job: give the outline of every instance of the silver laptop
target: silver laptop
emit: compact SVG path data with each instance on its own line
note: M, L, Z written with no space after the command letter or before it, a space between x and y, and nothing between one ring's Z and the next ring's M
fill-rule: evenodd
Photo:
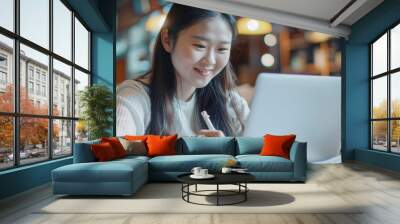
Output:
M341 134L341 77L314 76L308 75L300 75L261 73L258 77L256 83L256 91L250 107L251 111L245 129L244 136L262 136L267 133L277 135L296 134L296 140L307 142L308 162L322 162L327 161L336 162L340 162Z

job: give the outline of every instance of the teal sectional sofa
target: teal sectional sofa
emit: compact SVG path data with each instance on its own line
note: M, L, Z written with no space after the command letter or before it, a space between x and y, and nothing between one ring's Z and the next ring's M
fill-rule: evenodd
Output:
M256 181L263 182L274 182L278 181L293 182L305 182L307 165L307 143L295 142L292 146L289 159L273 156L258 156L263 145L263 137L217 137L213 138L199 137L184 137L177 140L177 155L152 157L142 156L129 156L116 160L104 162L96 162L89 145L100 142L94 141L75 144L74 163L52 170L52 185L54 194L83 195L131 195L147 182L176 181L176 177L181 174L190 172L193 167L199 166L208 169L212 172L219 172L228 160L235 159L241 167L246 169L256 177Z

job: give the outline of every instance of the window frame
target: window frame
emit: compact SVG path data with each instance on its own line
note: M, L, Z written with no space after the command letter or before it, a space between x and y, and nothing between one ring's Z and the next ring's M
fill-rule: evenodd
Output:
M0 172L21 167L45 162L73 156L75 139L75 127L79 117L75 117L75 109L73 106L70 116L59 116L53 115L53 70L53 58L71 67L71 91L72 95L71 104L74 105L75 101L75 69L87 74L89 78L88 86L92 86L92 67L91 54L92 46L91 41L92 35L92 31L84 21L72 8L65 0L59 0L71 13L70 24L71 22L71 59L67 59L53 51L53 25L54 21L53 14L53 0L48 0L49 6L49 47L48 49L27 39L20 35L20 0L13 0L14 19L14 32L0 26L0 35L13 39L13 58L12 69L14 81L14 108L13 112L4 112L0 111L0 116L9 117L13 118L13 151L14 157L13 166L0 168ZM46 115L21 113L20 108L20 87L21 83L20 76L20 45L22 44L48 56L48 79L46 84L46 88L48 99L48 111ZM48 125L47 147L48 155L41 160L37 162L21 164L20 157L20 118L43 118L47 119ZM71 153L67 155L57 156L52 155L54 151L53 142L53 123L58 120L65 121L70 121L72 126L71 129ZM75 18L81 23L88 32L88 53L89 60L88 70L75 63ZM30 79L29 69L30 67L27 62L26 82L33 81L35 87L36 83L42 83L41 72L39 74L39 80L36 81L36 69L33 70L33 79ZM42 97L42 94L37 95Z
M394 154L400 154L400 152L392 152L392 129L391 125L392 121L400 121L400 117L392 117L392 112L391 89L392 91L391 80L392 76L399 72L400 72L400 67L395 68L391 70L391 32L393 28L400 25L400 20L394 23L386 29L370 42L368 43L369 51L369 101L369 149L375 151L384 152ZM387 104L386 106L387 114L386 118L373 118L373 81L377 79L382 77L386 77L387 96ZM387 53L386 51L387 59L386 71L382 73L376 74L374 77L373 70L373 44L378 40L385 35L387 33ZM381 150L374 148L373 123L376 121L386 121L387 130L386 131L387 138L386 139L386 150Z
M5 71L1 70L0 71L0 85L4 85L7 84L7 77L8 79L7 74Z

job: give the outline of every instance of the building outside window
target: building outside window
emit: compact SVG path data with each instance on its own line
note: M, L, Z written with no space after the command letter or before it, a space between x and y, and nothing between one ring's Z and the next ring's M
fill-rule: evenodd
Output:
M32 81L29 81L28 84L28 88L29 94L33 94L34 92L34 85Z
M40 95L41 91L40 93L40 84L36 84L36 95Z
M46 96L46 86L43 86L42 84L42 96Z
M56 89L54 90L53 103L57 105L58 101L58 89Z
M36 80L39 81L40 81L40 70L37 69L36 72Z
M0 57L0 67L6 68L7 66L7 57L6 56L1 54Z
M7 85L7 56L3 54L0 54L0 91L5 91L5 89Z
M33 80L34 78L34 74L33 67L31 66L29 66L29 72L28 70L29 78L29 79Z
M2 85L2 87L6 86L7 82L7 75L4 71L0 71L0 85Z

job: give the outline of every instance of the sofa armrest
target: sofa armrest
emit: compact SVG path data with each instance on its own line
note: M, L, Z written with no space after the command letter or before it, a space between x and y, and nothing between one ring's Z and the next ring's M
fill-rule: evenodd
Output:
M78 143L75 143L74 148L73 159L73 163L78 163L95 162L96 160L91 150L91 145L100 143L100 140L96 140L92 141Z
M293 163L294 169L293 174L294 172L294 180L297 181L304 181L306 180L307 166L307 143L305 142L294 142L291 148L290 155L290 159Z

